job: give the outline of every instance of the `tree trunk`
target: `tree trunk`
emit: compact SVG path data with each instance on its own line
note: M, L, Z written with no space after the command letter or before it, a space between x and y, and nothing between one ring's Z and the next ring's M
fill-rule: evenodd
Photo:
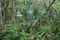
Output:
M8 17L7 5L8 3L7 2L9 1L5 0L2 0L2 12L4 19L4 24L7 23Z
M2 11L1 2L2 0L0 2L0 25L3 25L2 18Z

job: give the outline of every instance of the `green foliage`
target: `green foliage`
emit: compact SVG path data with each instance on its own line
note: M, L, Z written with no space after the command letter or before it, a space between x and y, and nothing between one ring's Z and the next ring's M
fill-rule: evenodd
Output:
M45 40L46 39L46 35L48 39L51 40L60 40L59 38L60 36L59 37L60 32L60 28L56 29L57 28L52 29L54 28L50 26L46 26L46 25L41 27L39 30L33 30L31 27L30 32L31 33L27 33L23 28L22 32L21 30L23 27L22 28L20 24L16 24L12 25L13 24L9 24L5 25L3 30L0 29L0 38L2 38L4 40L34 40L36 37L36 40Z
M9 16L7 22L8 23L6 23L0 26L2 26L0 29L0 40L60 40L60 2L57 3L57 1L55 5L55 2L50 8L48 12L47 9L50 4L48 4L44 3L48 0L9 0L9 2L6 8L7 8L8 16ZM2 18L3 20L4 23L6 20L4 20L4 14ZM20 14L23 16L19 17L18 18L17 14L19 15Z
M59 2L55 4L53 4L53 8L58 10L59 8L60 10L60 3Z

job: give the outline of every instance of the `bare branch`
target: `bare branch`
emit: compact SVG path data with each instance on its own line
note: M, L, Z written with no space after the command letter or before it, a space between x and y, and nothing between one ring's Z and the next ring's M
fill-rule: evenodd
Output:
M48 12L50 8L56 0L53 0L49 7L48 8L47 10Z

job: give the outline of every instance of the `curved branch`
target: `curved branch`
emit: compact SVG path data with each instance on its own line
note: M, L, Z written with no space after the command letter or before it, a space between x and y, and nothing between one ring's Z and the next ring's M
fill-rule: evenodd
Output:
M48 8L47 10L48 12L50 8L56 0L53 0L49 7Z

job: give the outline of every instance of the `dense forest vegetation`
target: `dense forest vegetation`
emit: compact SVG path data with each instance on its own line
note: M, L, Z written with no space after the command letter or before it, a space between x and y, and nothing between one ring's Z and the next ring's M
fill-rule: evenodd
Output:
M0 40L60 40L60 0L0 0Z

